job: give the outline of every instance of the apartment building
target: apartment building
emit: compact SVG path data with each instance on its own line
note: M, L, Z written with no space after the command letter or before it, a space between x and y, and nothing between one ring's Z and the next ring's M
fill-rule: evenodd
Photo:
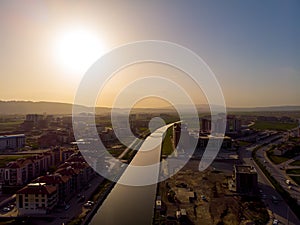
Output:
M47 183L30 183L25 187L18 191L17 190L16 197L16 202L18 210L19 215L29 215L46 214L52 211L55 206L57 205L58 201L57 189L56 186L50 185L45 184Z
M20 158L14 161L8 163L4 166L0 168L0 183L4 193L12 191L16 188L18 188L25 185L34 179L42 174L47 172L50 167L54 165L54 154L49 152L42 155L38 155L24 158Z
M23 134L17 134L13 135L1 135L0 138L0 150L19 150L19 149L24 147L25 145L25 135Z
M57 191L58 199L58 205L65 205L66 202L70 200L70 199L74 193L75 192L71 191L72 181L72 176L68 175L64 175L57 173L53 173L55 174L51 174L39 177L32 182L40 183L44 183L50 186L52 186L56 187Z

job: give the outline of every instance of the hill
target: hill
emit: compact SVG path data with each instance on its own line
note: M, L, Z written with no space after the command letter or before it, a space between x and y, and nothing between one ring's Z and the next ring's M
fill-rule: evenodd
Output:
M48 102L16 101L0 101L0 114L34 114L32 113L41 114L45 113L50 114L72 114L72 109L73 105L68 103ZM268 107L257 107L247 108L229 107L227 108L228 112L273 112L286 111L300 111L300 106L272 106ZM175 112L171 108L167 107L163 108L141 108L133 110L136 112L167 112L171 111ZM96 114L105 114L110 113L111 109L106 107L96 107ZM197 105L198 112L209 112L209 108L208 105ZM91 108L83 106L78 106L81 111L86 112L92 112ZM184 111L188 112L192 108L187 105L182 105L180 106ZM119 109L121 114L122 110L123 109Z

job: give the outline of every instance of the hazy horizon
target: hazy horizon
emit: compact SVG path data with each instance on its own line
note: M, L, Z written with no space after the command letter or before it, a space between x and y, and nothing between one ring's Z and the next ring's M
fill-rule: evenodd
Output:
M74 105L74 103L72 102L66 102L52 101L48 101L40 100L42 101L24 100L4 100L0 99L0 103L3 102L12 102L19 103L17 102L24 103L38 103L63 104L67 104ZM248 109L257 108L267 108L286 107L300 107L300 103L299 105L276 105L256 106L243 106L245 107L239 106L232 106L228 105L225 107L230 108L245 109L250 108ZM158 106L156 101L152 106L151 104L149 105L139 104L134 107L135 108L143 108L145 109L150 108L157 109L162 108L166 108L173 107L171 104L159 105ZM192 105L198 107L203 106L209 107L208 106L210 105L206 104L195 104L197 105ZM111 108L111 106L103 106L97 105L94 107L105 108ZM179 105L187 107L192 106L188 104L177 104ZM79 106L88 107L93 107L91 106L81 105Z
M148 39L170 41L189 48L203 59L215 74L223 91L226 104L230 107L247 107L292 106L300 105L300 63L300 13L300 1L228 1L220 7L220 3L216 1L197 2L165 1L161 2L155 1L110 2L92 1L13 1L0 1L0 71L2 78L0 85L2 100L46 101L72 103L78 86L86 70L103 54L118 46L128 43ZM206 99L202 92L179 71L173 68L165 68L160 65L148 65L150 64L121 69L115 78L110 81L99 99L99 104L110 108L119 89L138 77L151 74L167 76L177 81L187 90L195 104L207 104ZM155 107L161 104L160 100L156 101L143 100L140 105ZM184 104L183 100L178 99L178 104Z

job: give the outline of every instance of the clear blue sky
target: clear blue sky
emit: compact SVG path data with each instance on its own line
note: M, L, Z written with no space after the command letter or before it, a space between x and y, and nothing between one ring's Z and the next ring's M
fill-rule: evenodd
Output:
M124 43L146 39L156 39L174 42L190 48L205 60L216 75L222 87L226 102L230 106L300 105L300 1L279 1L275 0L263 1L258 0L254 1L160 1L80 1L50 1L30 3L23 1L0 1L0 71L2 78L0 86L2 100L16 99L21 100L42 100L72 102L78 84L82 74L76 75L62 68L52 55L53 44L58 36L70 27L82 26L93 32L103 41L106 50Z

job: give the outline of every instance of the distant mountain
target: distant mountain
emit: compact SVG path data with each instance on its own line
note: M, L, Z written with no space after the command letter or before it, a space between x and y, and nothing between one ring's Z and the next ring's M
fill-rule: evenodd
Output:
M72 114L72 109L73 105L68 103L46 102L42 102L22 101L0 101L0 114L42 114L46 113L47 114L62 114L66 115L68 114ZM84 112L93 112L91 111L93 110L88 107L80 106L77 107ZM98 112L102 111L106 113L110 111L110 108L99 107L95 110Z
M68 103L46 102L19 101L18 101L0 101L0 114L34 114L32 113L41 114L45 113L50 114L72 114L72 109L73 105ZM269 107L253 107L249 108L235 107L231 107L227 108L227 112L255 112L278 111L300 111L300 106L271 106ZM172 111L172 107L163 107L161 108L141 108L132 110L135 112L144 112L142 113L151 112L174 112L174 108ZM110 113L111 109L106 107L96 107L96 114L105 114ZM200 112L209 112L209 105L196 105L197 110ZM177 107L181 108L183 111L187 112L191 110L191 106L187 105L178 105ZM92 108L83 106L76 106L83 112L92 112ZM119 109L119 112L121 113L125 110Z
M231 107L227 108L228 111L235 112L263 112L272 111L276 112L283 111L300 111L300 106L270 106L266 107L251 107L247 108L247 107L242 108L236 107Z

